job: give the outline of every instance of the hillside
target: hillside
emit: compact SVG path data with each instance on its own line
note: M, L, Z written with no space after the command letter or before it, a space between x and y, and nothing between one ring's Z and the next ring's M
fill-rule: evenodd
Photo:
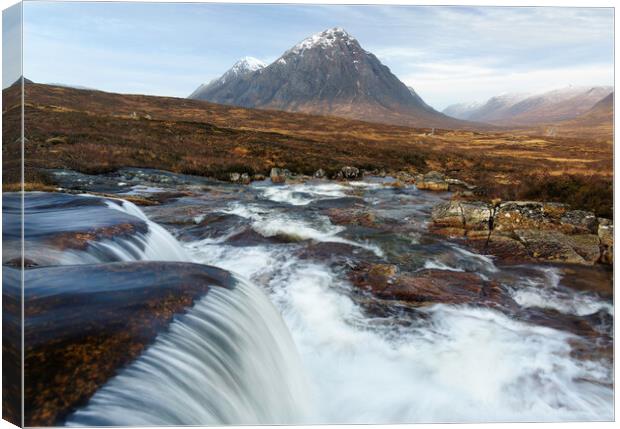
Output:
M26 138L25 161L27 189L35 189L54 184L44 170L51 168L66 168L88 173L104 173L128 166L156 168L174 172L228 179L230 173L267 174L272 167L282 167L299 174L311 174L321 167L330 175L347 165L367 170L414 173L438 170L478 185L481 193L512 198L528 183L541 186L540 171L554 178L569 175L586 178L596 171L597 181L609 182L612 172L612 147L608 143L586 138L567 136L538 136L525 133L460 131L419 129L295 113L234 107L180 98L117 94L28 83L25 87ZM3 116L4 189L14 189L20 177L19 146L20 117L19 86L3 90L4 107ZM591 179L587 179L586 195L593 188Z

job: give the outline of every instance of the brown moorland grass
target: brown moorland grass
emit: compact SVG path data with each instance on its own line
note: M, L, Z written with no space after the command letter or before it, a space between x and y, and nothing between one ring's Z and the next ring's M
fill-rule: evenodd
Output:
M267 174L271 167L283 167L297 173L310 174L321 168L332 174L347 164L368 170L405 171L412 173L439 170L479 186L478 194L482 198L528 198L557 200L608 215L612 209L612 136L547 136L534 129L529 132L436 130L403 127L328 117L226 106L200 101L166 97L117 94L28 83L25 87L25 181L54 185L44 171L48 168L68 168L88 173L108 172L125 166L157 168L171 171L226 179L230 172ZM14 155L19 153L19 86L4 90L3 133L4 175L5 185L19 181L19 162ZM569 184L561 181L570 176Z

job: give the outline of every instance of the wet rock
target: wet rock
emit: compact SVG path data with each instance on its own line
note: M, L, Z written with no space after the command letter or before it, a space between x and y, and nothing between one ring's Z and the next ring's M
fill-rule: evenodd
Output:
M492 255L498 258L504 263L516 264L533 261L525 245L519 241L511 237L492 233L488 239L488 232L485 236L474 237L467 235L467 243L479 252L483 254Z
M599 238L601 246L601 257L600 261L606 264L613 265L613 255L614 229L613 225L610 220L600 218L598 227L597 234Z
M251 179L249 175L246 173L240 173L234 172L229 174L229 181L233 183L246 184L246 185L250 183L251 183Z
M395 267L389 265L379 264L356 269L352 272L351 279L354 285L370 292L377 297L383 299L404 301L417 306L431 305L436 303L455 304L472 304L496 306L501 305L512 305L512 301L498 283L484 280L476 274L472 273L427 269L416 272L399 275Z
M376 218L374 214L362 209L358 209L350 210L352 209L331 208L326 212L332 223L338 225L358 225L366 227L372 227L376 225Z
M326 174L324 170L320 168L321 169L316 170L313 176L316 178L324 178Z
M450 178L446 178L445 181L448 185L448 187L449 191L454 192L467 192L472 193L470 192L476 188L476 187L467 183L467 182L457 179Z
M287 178L286 170L278 168L272 168L270 172L270 180L274 183L285 183Z
M415 183L417 188L421 190L440 191L449 191L449 185L446 181L445 175L436 171L432 171L423 175L417 175Z
M252 176L252 180L257 181L261 181L265 180L265 175L261 174L255 174Z
M199 264L159 262L134 262L41 268L27 270L24 275L27 286L25 293L25 367L28 375L25 380L25 424L29 426L47 426L56 425L79 404L85 403L91 395L121 368L136 358L173 319L175 315L183 312L213 287L233 288L236 282L229 272Z
M335 178L339 180L349 180L358 178L360 174L360 172L358 168L351 166L346 166L341 168L341 169L337 174L336 172Z
M404 171L400 171L393 175L399 181L405 183L415 183L416 181L416 177Z
M591 212L580 210L571 210L564 213L560 220L560 223L564 232L574 234L578 233L585 234L598 234L598 218Z
M464 201L452 200L447 202L439 203L433 207L431 216L434 226L438 228L461 228L467 230L488 230L489 226L489 219L492 214L492 209L490 205L482 202L470 202Z

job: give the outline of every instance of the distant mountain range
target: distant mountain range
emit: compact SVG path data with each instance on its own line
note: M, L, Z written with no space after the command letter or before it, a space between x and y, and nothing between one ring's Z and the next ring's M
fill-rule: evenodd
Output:
M591 109L597 103L613 92L613 87L603 86L596 87L569 87L538 94L510 94L493 97L483 103L465 103L452 105L443 110L444 114L460 119L509 126L525 126L559 122L575 118Z
M332 28L309 37L291 48L271 64L266 65L253 58L245 58L237 63L219 78L200 86L191 94L190 98L243 107L270 109L335 116L399 125L423 127L470 128L474 125L438 112L423 101L413 88L409 88L372 54L361 47L358 41L341 28Z

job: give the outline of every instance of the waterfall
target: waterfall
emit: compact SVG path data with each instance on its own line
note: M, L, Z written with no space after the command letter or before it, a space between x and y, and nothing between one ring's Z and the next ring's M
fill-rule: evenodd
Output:
M186 313L176 317L166 331L162 332L138 359L123 369L96 392L85 407L76 411L68 417L66 424L75 426L148 425L180 425L281 423L288 424L304 422L310 414L307 382L300 358L290 334L279 313L263 292L251 283L238 279L234 289L214 287ZM74 252L63 260L81 263L146 260L157 261L188 261L192 259L177 240L161 226L149 220L137 206L125 201L105 200L108 207L138 218L148 225L148 233L138 232L126 237L91 242L87 251Z
M177 318L166 333L159 335L154 344L133 363L112 379L93 396L87 406L68 417L67 424L73 426L113 426L257 424L291 424L304 422L310 414L306 380L297 351L289 333L276 309L262 292L252 284L241 282L232 290L214 288L187 313Z

